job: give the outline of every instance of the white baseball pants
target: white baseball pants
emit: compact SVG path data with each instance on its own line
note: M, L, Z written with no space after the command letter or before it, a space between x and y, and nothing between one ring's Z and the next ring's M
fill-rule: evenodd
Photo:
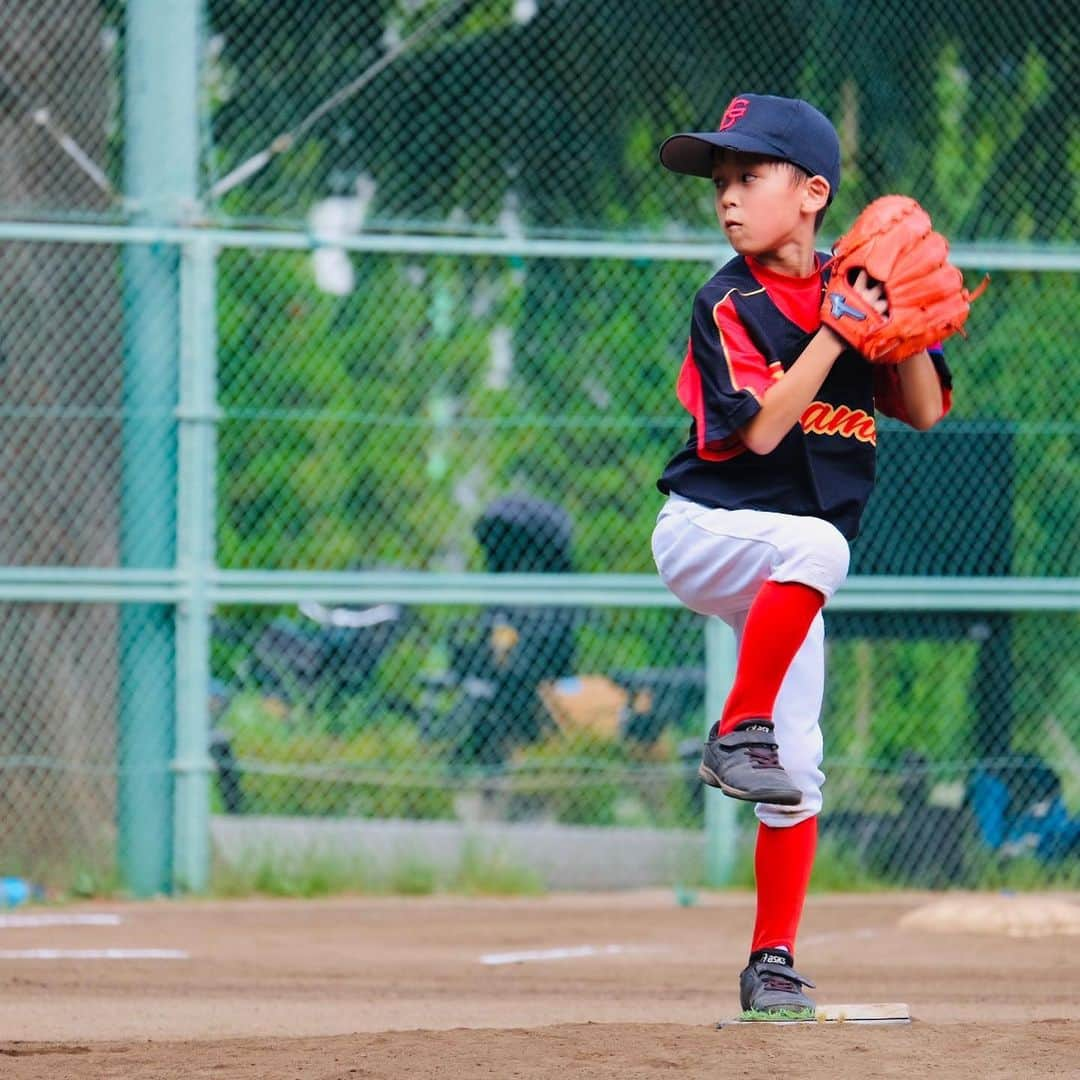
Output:
M662 581L685 606L701 614L719 617L732 626L739 644L750 604L765 581L796 581L818 589L828 601L845 579L849 563L849 544L837 528L822 519L755 510L711 509L672 494L661 509L652 538L653 556ZM819 721L824 691L824 623L819 613L786 674L775 704L773 719L781 764L804 796L795 807L756 804L757 819L770 826L789 827L819 813L821 806L823 740Z

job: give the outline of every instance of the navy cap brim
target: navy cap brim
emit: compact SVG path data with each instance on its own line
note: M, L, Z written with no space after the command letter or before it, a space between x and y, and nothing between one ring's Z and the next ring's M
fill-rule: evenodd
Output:
M718 149L729 149L776 158L786 159L783 151L762 138L731 132L708 132L682 133L671 136L661 145L659 153L661 163L671 171L682 174L698 176L711 179L713 167L713 150Z

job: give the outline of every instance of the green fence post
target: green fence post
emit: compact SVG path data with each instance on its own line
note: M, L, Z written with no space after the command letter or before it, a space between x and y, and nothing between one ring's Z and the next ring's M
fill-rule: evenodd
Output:
M202 892L208 887L210 864L209 829L209 785L212 763L208 754L211 609L209 591L214 564L216 422L216 250L210 239L199 237L185 245L181 266L181 365L180 388L177 564L186 595L177 608L177 721L175 762L176 790L173 884L179 890Z
M704 790L705 798L705 880L708 885L717 886L729 884L732 879L737 848L737 802L716 789L706 786ZM718 618L710 616L706 621L706 732L720 716L726 698L734 679L737 652L734 633L728 625Z
M179 345L179 272L177 248L160 245L129 245L124 252L124 407L121 558L125 568L162 568L174 564L176 543L176 409ZM198 171L198 81L201 1L181 0L163 5L159 0L128 0L126 11L125 64L125 188L136 224L180 223L196 204ZM170 890L172 882L173 802L172 764L175 718L175 614L165 606L123 605L120 618L120 687L118 729L119 777L117 799L119 866L126 887L139 897Z

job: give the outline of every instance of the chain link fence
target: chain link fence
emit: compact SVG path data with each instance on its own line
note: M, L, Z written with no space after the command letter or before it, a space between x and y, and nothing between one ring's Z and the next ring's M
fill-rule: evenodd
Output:
M880 421L880 482L853 555L853 572L924 592L959 575L977 589L1053 578L1070 598L1080 577L1079 194L1080 126L1072 67L1080 19L1068 4L1031 0L990 12L974 4L767 2L743 25L722 4L559 0L388 0L313 4L207 0L200 25L195 191L152 238L135 232L154 208L132 192L127 106L153 89L132 65L135 18L168 19L143 0L50 0L40 5L0 4L9 33L0 48L0 120L10 151L0 169L0 558L0 753L5 863L40 880L97 887L138 838L138 814L182 773L167 710L142 727L124 719L173 693L170 574L186 557L176 536L185 431L209 425L215 441L212 563L223 572L306 582L299 602L219 600L210 633L211 803L220 826L298 818L400 823L514 827L633 829L631 845L700 834L705 804L694 774L704 725L708 658L703 620L674 606L445 600L445 583L461 573L578 575L653 575L648 538L660 501L654 481L687 429L673 390L694 292L726 256L708 185L664 172L656 147L672 131L709 128L737 89L807 96L832 117L842 137L845 180L821 233L824 247L871 197L898 189L924 201L970 277L989 269L993 284L948 352L957 382L952 416L928 434ZM883 590L879 606L836 604L828 620L824 841L850 874L928 886L1076 879L1080 839L1080 617L1075 604L905 606ZM193 235L213 240L214 412L179 410L187 317L179 274ZM346 575L431 573L428 596L350 603ZM111 571L159 575L163 594L93 592ZM38 570L98 572L50 595L25 591Z

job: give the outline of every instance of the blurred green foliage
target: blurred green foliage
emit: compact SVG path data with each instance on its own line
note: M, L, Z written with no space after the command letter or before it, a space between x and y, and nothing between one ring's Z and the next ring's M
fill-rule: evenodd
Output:
M372 69L389 47L441 15L439 25L310 127L300 144L214 209L234 218L298 219L315 196L350 191L359 173L372 175L378 192L373 221L396 228L494 226L511 192L529 229L643 231L708 228L708 188L657 174L656 147L672 131L711 129L734 92L756 91L807 97L837 123L845 148L845 178L833 225L842 229L861 206L886 190L905 190L925 202L951 238L1075 241L1078 203L1076 156L1080 151L1074 69L1078 24L1040 0L1020 0L990 8L973 0L848 3L844 0L761 0L749 22L710 1L516 4L511 0L343 0L278 2L270 13L250 0L208 0L208 22L217 43L213 54L211 174L222 175L309 116L335 92Z
M764 3L755 24L771 26L768 50L750 49L718 4L622 5L538 4L536 18L515 23L510 4L486 0L461 11L212 212L232 220L303 224L307 209L328 195L350 195L365 174L376 191L363 226L371 230L713 238L713 261L349 255L353 283L341 296L319 290L309 253L226 250L220 260L220 563L226 567L484 569L471 524L493 496L520 490L565 506L573 520L576 570L653 573L648 537L659 502L654 480L688 426L673 392L694 292L726 255L714 222L709 185L662 173L655 159L660 140L674 130L710 127L734 89L806 95L836 121L844 148L846 177L822 232L825 246L870 198L892 189L916 195L954 242L1076 243L1080 146L1072 68L1077 28L1045 17L1035 0L988 12L976 3ZM972 485L929 432L913 479L923 499L1005 501L1014 575L1080 575L1079 279L1067 272L998 271L949 354L956 385L951 424L1008 435L1008 465L998 486ZM209 0L210 26L223 37L212 120L212 172L219 176L268 143L378 56L388 22L405 35L435 10L432 4L276 4L274 18L254 18L251 0ZM884 635L872 641L841 639L832 644L825 724L831 755L894 766L908 750L954 762L974 754L976 643ZM1080 699L1074 660L1080 617L1024 615L1013 620L1015 748L1041 750L1048 715L1079 741ZM229 717L241 755L298 764L331 760L391 770L423 750L409 718L321 731L318 708L277 728L242 700ZM648 798L626 801L626 775L645 768L625 746L582 747L555 737L525 750L521 764L551 776L591 761L584 788L546 789L541 802L560 821L601 825L636 817L676 825L698 813L668 791L662 812ZM659 612L587 624L579 632L583 669L703 664L700 619ZM406 793L379 784L266 774L254 782L257 805L289 811L451 816L450 796L425 781ZM380 668L381 692L417 699L421 673L440 643L406 638ZM886 521L911 513L912 487L883 488L874 496ZM701 723L691 714L671 729L684 738ZM517 796L539 798L520 777ZM952 574L977 570L959 558Z

